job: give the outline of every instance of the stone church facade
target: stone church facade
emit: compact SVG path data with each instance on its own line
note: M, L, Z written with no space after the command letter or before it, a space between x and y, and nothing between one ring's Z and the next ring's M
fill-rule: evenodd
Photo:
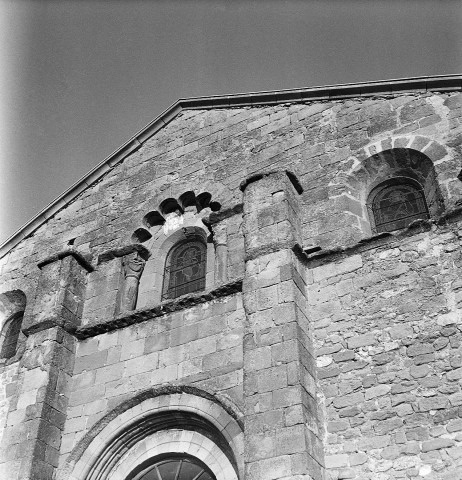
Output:
M434 77L180 100L45 209L1 247L0 272L0 385L1 478L11 480L143 480L462 479L462 190L462 76L443 76Z

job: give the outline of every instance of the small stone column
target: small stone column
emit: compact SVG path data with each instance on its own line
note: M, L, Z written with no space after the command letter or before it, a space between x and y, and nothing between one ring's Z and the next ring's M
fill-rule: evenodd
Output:
M72 251L65 251L38 264L41 271L35 301L30 315L24 318L23 331L28 337L25 351L20 362L18 388L15 401L11 403L8 417L12 417L17 432L10 431L2 440L16 452L15 469L7 468L5 479L38 480L48 480L53 478L58 463L62 432L66 418L69 392L68 384L73 372L76 339L72 334L80 324L87 272L92 269L91 265L80 255ZM17 441L19 445L10 445Z
M145 260L143 260L137 251L136 251L126 255L122 259L123 283L120 298L120 305L119 312L123 313L135 310L138 293L139 283L145 264Z
M212 224L213 237L213 241L215 248L215 284L218 285L226 283L227 279L227 227L226 223L220 222L222 223Z
M245 446L245 464L246 478L257 480L285 478L310 479L319 480L323 478L323 450L318 427L318 412L316 398L315 365L311 335L311 326L306 315L305 268L295 252L300 240L299 207L298 198L301 188L294 176L285 172L276 172L252 177L241 185L244 195L244 227L246 266L243 286L244 306L246 314L244 349Z

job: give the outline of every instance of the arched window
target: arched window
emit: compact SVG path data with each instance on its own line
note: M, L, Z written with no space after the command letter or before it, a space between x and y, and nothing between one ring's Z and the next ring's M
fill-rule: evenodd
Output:
M160 459L134 476L128 477L134 480L215 480L215 477L209 468L201 461L194 457L183 455L172 455Z
M11 358L15 356L17 350L17 346L23 318L23 313L16 315L5 325L2 345L0 354L0 358L7 359Z
M411 223L415 220L429 218L429 212L425 196L423 190L419 184L408 179L393 179L382 183L375 188L371 193L369 198L371 199L368 205L374 233L389 232L407 227Z
M168 256L165 269L163 295L161 300L176 298L182 295L203 290L205 289L206 271L206 245L200 240L196 239L180 243L173 247Z

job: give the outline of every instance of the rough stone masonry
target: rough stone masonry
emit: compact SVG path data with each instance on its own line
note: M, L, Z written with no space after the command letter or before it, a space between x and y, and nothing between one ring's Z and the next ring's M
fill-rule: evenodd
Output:
M0 477L6 480L148 480L159 476L159 480L311 480L462 479L462 181L462 76L442 76L178 101L37 216L0 247L0 435Z

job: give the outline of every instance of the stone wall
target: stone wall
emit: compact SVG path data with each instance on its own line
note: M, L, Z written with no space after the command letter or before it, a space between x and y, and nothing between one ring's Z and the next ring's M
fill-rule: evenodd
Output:
M4 434L8 435L9 430L7 420L8 414L12 401L15 402L15 396L18 386L18 373L19 361L6 366L4 366L0 375L0 438L3 438ZM9 439L10 450L4 453L4 459L7 461L15 457L15 449L18 448L18 437L11 436ZM16 419L12 419L12 423L16 423Z
M331 479L458 478L462 475L462 431L461 348L461 237L459 223L412 234L378 241L328 259L313 260L308 290L311 317L314 324L319 379L325 408L325 437L326 465Z
M93 186L86 189L69 205L0 261L2 275L14 278L34 275L37 262L63 248L70 242L82 253L98 254L127 244L136 229L144 226L142 220L145 213L157 209L160 203L168 197L177 197L188 190L206 191L225 208L241 202L239 183L257 171L289 168L296 174L304 189L303 202L306 207L303 213L304 239L305 244L319 244L324 248L353 242L371 234L359 218L367 223L366 211L356 212L354 200L347 194L348 183L361 161L380 150L395 147L409 147L421 150L434 162L446 207L453 205L461 193L460 183L456 177L460 170L460 149L462 93L442 93L414 94L410 93L397 96L317 102L301 104L206 110L184 111L144 144L121 164L117 165Z
M241 295L235 295L159 317L152 321L148 321L83 340L78 344L66 425L63 436L61 464L65 462L68 454L96 422L126 400L154 386L173 385L189 385L219 394L223 399L239 409L243 408L243 319L244 315Z

